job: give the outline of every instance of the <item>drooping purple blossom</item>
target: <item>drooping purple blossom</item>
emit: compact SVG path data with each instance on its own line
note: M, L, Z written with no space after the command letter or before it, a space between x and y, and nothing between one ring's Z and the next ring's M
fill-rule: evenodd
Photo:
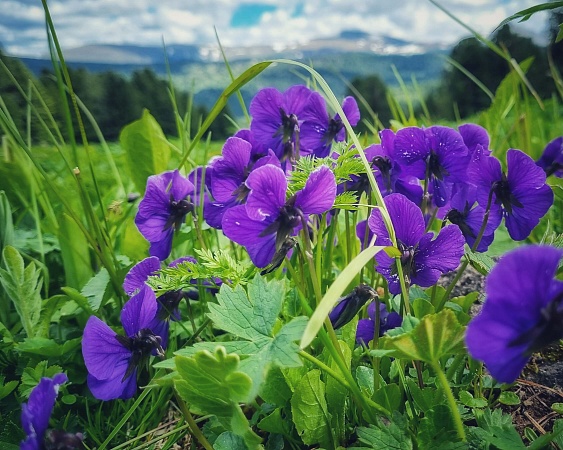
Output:
M460 133L448 127L442 126L433 126L426 129L415 127L407 127L397 131L394 142L394 146L396 157L401 163L411 167L419 179L428 181L431 185L432 198L437 207L445 205L451 196L453 183L466 182L466 172L470 157L469 151Z
M500 382L510 383L516 380L532 354L554 341L563 338L563 282L555 278L563 251L549 246L530 245L518 248L504 255L488 275L485 286L486 294L485 302L480 314L469 323L465 338L468 350L472 357L484 362L493 377Z
M505 218L505 223L512 240L522 240L528 237L531 232L553 203L553 193L551 189L546 183L546 175L542 168L536 165L532 159L520 150L510 149L507 153L507 173L503 172L499 161L494 156L482 156L475 164L475 169L472 173L474 177L473 181L477 187L477 201L482 206L491 205L491 216L498 215Z
M249 112L252 117L250 129L256 141L262 144L262 153L266 153L268 149L272 149L281 162L292 161L298 158L300 149L300 129L302 121L301 116L308 102L312 91L305 86L295 85L281 93L276 88L265 88L259 91L252 100L249 107Z
M20 450L42 450L48 448L63 448L69 450L83 448L83 437L81 433L74 434L58 430L53 430L47 431L51 414L53 410L60 386L69 381L65 373L59 373L50 378L43 377L38 384L31 392L27 403L22 404L22 411L21 418L23 430L26 434L26 439L20 443Z
M346 137L346 131L341 117L337 113L333 118L328 114L324 98L318 92L313 92L310 96L302 115L299 117L303 119L300 131L300 146L302 154L312 154L318 157L324 157L329 156L333 141L338 142L344 141ZM359 122L360 116L360 112L356 100L352 97L346 97L343 101L342 106L343 112L350 123L353 127Z
M233 207L226 212L223 219L223 232L231 240L246 247L252 261L259 268L265 267L272 262L276 253L283 249L288 239L297 233L308 220L309 215L325 213L333 206L336 195L336 184L334 175L328 167L322 166L312 172L303 189L286 200L286 193L288 184L285 174L279 167L272 165L265 165L253 171L245 182L250 191L246 204Z
M157 335L149 328L153 322L157 311L157 303L154 292L144 283L137 292L124 306L121 313L121 321L126 335L122 336L116 333L106 324L94 315L90 317L84 330L82 345L82 351L86 367L89 373L87 379L88 385L93 395L100 400L109 400L118 398L125 399L133 397L137 388L137 372L139 367L144 364L154 350L162 355L161 337Z
M366 319L359 319L356 331L356 343L364 345L368 345L370 341L374 339L376 320L376 301L367 306L368 318ZM402 318L398 313L393 311L389 312L386 307L385 303L379 301L379 337L383 336L388 330L401 326L402 322Z
M563 136L554 139L548 143L536 164L544 170L547 176L554 175L559 178L563 178Z
M397 263L401 264L404 276L409 283L424 287L428 287L436 283L442 273L453 271L458 267L460 259L464 253L464 238L458 226L450 225L443 227L435 238L433 232L425 233L425 222L420 208L401 194L390 194L384 200L396 234L398 248L402 255L399 259L389 257L385 252L379 252L376 256L377 265L376 270L384 276L388 282L390 292L397 295L400 291L400 282L397 269ZM375 244L388 246L392 244L381 213L379 209L374 209L368 219L368 226L377 237Z
M372 287L362 284L355 288L347 295L340 299L340 300L329 314L329 318L334 328L337 329L345 325L353 319L353 318L368 301L377 297L376 291Z
M173 170L149 177L144 198L140 203L135 222L140 232L150 243L149 254L163 260L170 256L174 231L179 229L187 214L194 212L194 203L189 196L194 193L194 185L180 174L178 170Z

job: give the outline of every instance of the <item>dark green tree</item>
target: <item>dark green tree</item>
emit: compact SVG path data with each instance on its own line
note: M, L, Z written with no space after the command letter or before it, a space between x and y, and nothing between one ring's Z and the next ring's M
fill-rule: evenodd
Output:
M385 84L378 75L371 75L366 77L356 77L351 82L352 85L359 94L365 101L383 124L385 126L389 126L389 120L393 117L387 99L387 88ZM361 100L352 89L348 88L346 95L350 95L356 97L360 110L361 120L357 127L359 131L366 132L369 130L364 121L368 122L375 126L371 113Z
M443 73L439 87L433 90L426 102L432 115L452 119L454 118L454 104L462 118L487 108L490 104L490 99L485 92L463 73L453 66L449 66ZM475 38L467 38L459 42L453 49L450 56L481 82L490 91L494 93L500 83L510 71L510 66L505 60ZM493 35L492 41L500 47L506 49L516 61L521 62L530 57L535 58L526 76L541 97L549 97L554 89L554 84L549 78L549 70L545 48L539 46L530 38L513 33L509 25L505 25Z

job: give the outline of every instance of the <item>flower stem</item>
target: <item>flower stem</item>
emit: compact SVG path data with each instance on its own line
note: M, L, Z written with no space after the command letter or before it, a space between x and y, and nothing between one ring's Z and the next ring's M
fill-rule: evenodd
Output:
M180 408L189 427L190 432L197 440L206 450L213 450L212 446L202 433L190 412L186 404L176 392L174 392L175 398Z
M451 411L452 418L454 422L457 433L461 441L466 441L466 436L461 417L454 397L450 386L447 379L438 362L430 362L430 364L437 376L438 381L443 389L446 396L447 401Z

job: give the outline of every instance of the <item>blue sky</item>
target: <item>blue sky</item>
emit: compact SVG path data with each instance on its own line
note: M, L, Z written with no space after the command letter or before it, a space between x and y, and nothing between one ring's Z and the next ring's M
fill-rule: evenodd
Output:
M332 37L344 30L358 30L374 35L383 35L416 42L451 44L468 34L466 30L429 2L421 0L282 0L121 0L49 0L49 7L63 49L74 48L89 44L132 44L161 46L163 39L168 44L216 45L215 28L224 47L263 45L273 45L282 48L320 38ZM0 41L6 52L13 55L39 57L47 53L43 10L40 0L1 0L2 10L0 17ZM441 0L441 4L470 26L483 34L488 34L507 16L536 4L534 0ZM524 32L540 34L545 27L546 14L542 14L522 26Z

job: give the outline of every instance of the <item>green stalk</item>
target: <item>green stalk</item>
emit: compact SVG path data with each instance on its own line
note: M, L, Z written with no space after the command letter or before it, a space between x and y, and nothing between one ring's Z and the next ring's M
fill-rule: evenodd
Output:
M458 435L461 441L465 442L467 440L464 429L462 420L454 397L450 386L447 379L438 362L429 362L430 366L432 367L436 374L439 382L444 391L449 406L451 411L452 416L456 429Z
M189 410L186 404L181 398L175 391L174 394L180 408L189 427L190 432L203 447L207 450L214 450L212 446L202 433Z

